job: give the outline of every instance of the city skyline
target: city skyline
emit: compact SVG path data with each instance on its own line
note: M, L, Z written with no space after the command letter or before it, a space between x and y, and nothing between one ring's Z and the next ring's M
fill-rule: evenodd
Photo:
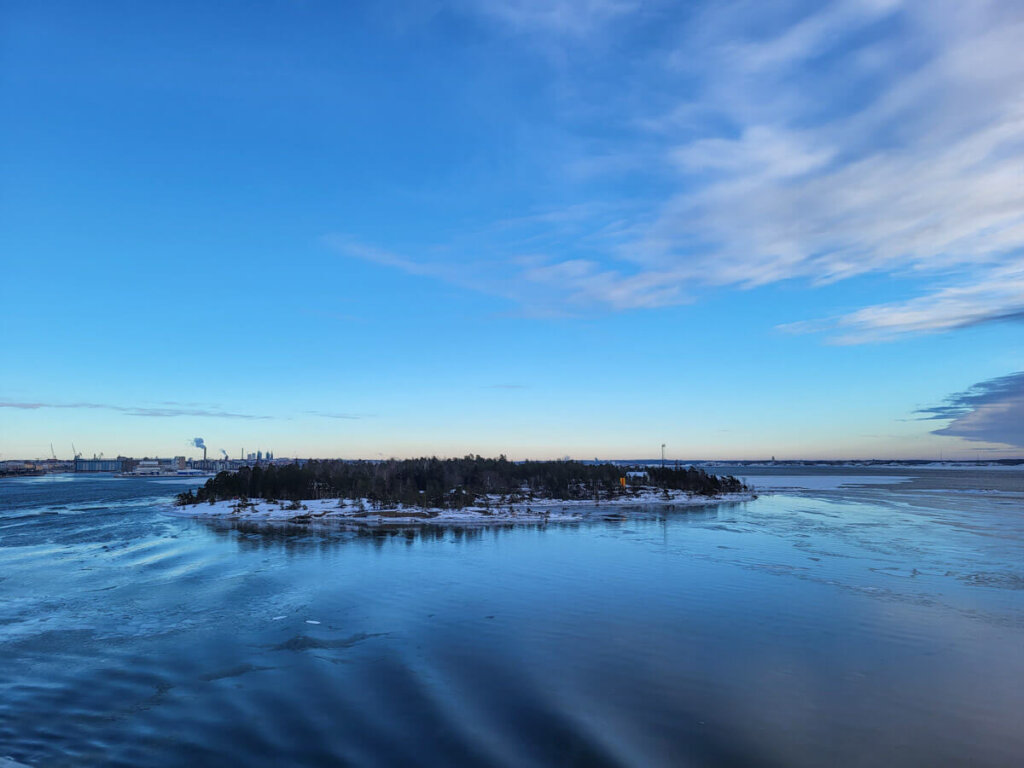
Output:
M192 435L204 435L212 456L269 446L280 456L361 458L483 455L627 459L658 455L660 443L677 459L982 459L1024 456L1024 144L1024 58L1017 55L1024 13L1018 4L868 0L816 3L641 4L621 0L466 2L412 3L137 6L5 3L0 97L4 103L0 307L0 460L58 455L181 455Z

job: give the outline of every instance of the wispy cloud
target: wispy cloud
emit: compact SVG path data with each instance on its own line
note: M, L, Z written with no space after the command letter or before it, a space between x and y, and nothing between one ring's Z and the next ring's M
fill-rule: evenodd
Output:
M341 420L358 420L372 417L372 414L364 414L340 412L330 412L309 410L304 412L307 414L325 418Z
M501 281L494 278L486 264L470 262L466 263L458 263L454 261L433 259L419 259L399 254L364 243L343 233L332 233L321 238L325 245L344 256L392 268L410 275L434 278L447 283L482 292L503 295Z
M384 266L391 267L412 275L447 277L451 276L448 270L440 266L427 263L422 263L357 241L349 237L339 234L331 234L324 237L324 242L332 248L348 256Z
M942 404L917 411L924 419L951 420L947 426L934 430L932 434L961 437L968 440L1004 444L1024 449L1024 371L1008 375L978 383L967 390L948 396Z
M646 233L631 244L638 263L667 277L658 287L684 280L748 287L797 278L826 284L869 272L917 273L931 289L907 303L868 308L838 320L844 342L877 340L911 332L941 330L1018 314L1024 307L1019 277L1024 271L1024 189L1019 182L1024 169L1024 61L1015 52L1024 30L1024 17L1007 4L982 3L968 7L943 3L836 2L804 17L771 38L744 41L736 18L719 11L690 36L698 55L676 65L701 79L703 96L687 106L730 125L731 136L695 137L669 151L690 186L665 203ZM906 49L918 51L913 61L906 61ZM822 55L811 68L798 66Z
M710 286L744 289L791 280L803 280L810 288L872 273L914 277L914 296L795 327L830 333L838 343L864 343L1018 317L1024 314L1024 66L1024 5L1006 0L834 0L828 3L712 3L697 12L659 13L629 2L512 0L470 5L478 12L525 35L571 34L578 44L557 72L577 108L566 122L586 149L565 159L567 169L587 166L589 174L647 179L646 194L631 206L621 206L609 193L582 182L562 208L509 220L527 225L532 238L474 250L480 263L502 272L502 286L467 276L475 260L457 265L427 264L372 250L349 248L351 254L396 268L510 296L520 303L618 310L661 307L691 300ZM602 80L591 77L609 47L597 44L588 59L584 44L614 27L652 44ZM530 258L517 265L509 251L528 246Z
M839 318L832 324L824 323L828 329L836 332L832 339L837 343L852 344L875 341L887 341L905 334L938 332L1001 320L1021 320L1024 316L1024 263L992 268L969 284L943 288L908 301L866 307Z
M115 412L130 416L143 417L168 418L187 416L233 419L269 419L274 418L269 416L237 413L211 408L159 407L124 406L100 403L81 402L65 403L0 401L0 408L7 408L25 410L54 409L103 410Z
M638 0L480 0L468 3L468 7L485 16L516 31L532 34L540 32L579 37L592 33L614 19L635 11L642 5Z

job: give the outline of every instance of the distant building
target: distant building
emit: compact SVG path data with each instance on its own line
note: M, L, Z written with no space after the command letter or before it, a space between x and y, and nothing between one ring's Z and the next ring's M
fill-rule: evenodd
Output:
M30 462L15 460L0 461L0 475L33 475L40 474L42 471L35 462Z
M626 474L627 482L630 484L642 484L649 481L649 474L645 471L628 471Z
M123 459L88 459L76 458L74 461L74 472L118 472L122 471Z
M159 475L165 472L161 465L160 461L155 459L143 459L138 461L131 474L138 476Z

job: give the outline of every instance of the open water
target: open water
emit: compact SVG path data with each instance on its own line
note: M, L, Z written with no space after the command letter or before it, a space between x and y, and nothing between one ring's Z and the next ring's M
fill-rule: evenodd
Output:
M647 510L576 525L391 531L361 534L291 528L264 529L169 516L160 509L182 484L101 476L58 476L0 480L0 753L32 766L416 765L579 766L1007 766L1024 764L1024 472L809 470L800 474L747 469L753 483L778 489L751 502L672 512Z

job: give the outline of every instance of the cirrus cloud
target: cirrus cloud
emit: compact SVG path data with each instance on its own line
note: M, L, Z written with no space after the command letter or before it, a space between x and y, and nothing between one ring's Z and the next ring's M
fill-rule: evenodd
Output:
M236 419L269 419L273 417L267 416L230 412L217 408L124 406L103 403L83 402L60 403L54 402L0 401L0 408L24 410L54 409L97 410L111 411L130 416L143 417L169 418L185 416Z
M550 150L571 182L564 204L513 218L529 224L518 240L506 230L481 233L475 241L450 243L440 251L469 254L455 262L358 254L404 271L503 294L525 305L619 311L685 303L711 288L747 289L787 281L803 281L810 289L873 273L909 278L913 293L904 300L863 307L834 318L809 318L786 329L825 332L839 344L880 341L1024 316L1024 78L1019 42L1024 36L1024 5L1006 0L841 0L771 4L739 0L680 11L667 5L563 0L552 5L518 1L475 4L476 11L523 34L571 36L574 44L556 70L564 113L551 117L571 139ZM644 49L609 46L609 38L645 42ZM474 272L495 278L466 280ZM623 193L609 192L621 178Z

